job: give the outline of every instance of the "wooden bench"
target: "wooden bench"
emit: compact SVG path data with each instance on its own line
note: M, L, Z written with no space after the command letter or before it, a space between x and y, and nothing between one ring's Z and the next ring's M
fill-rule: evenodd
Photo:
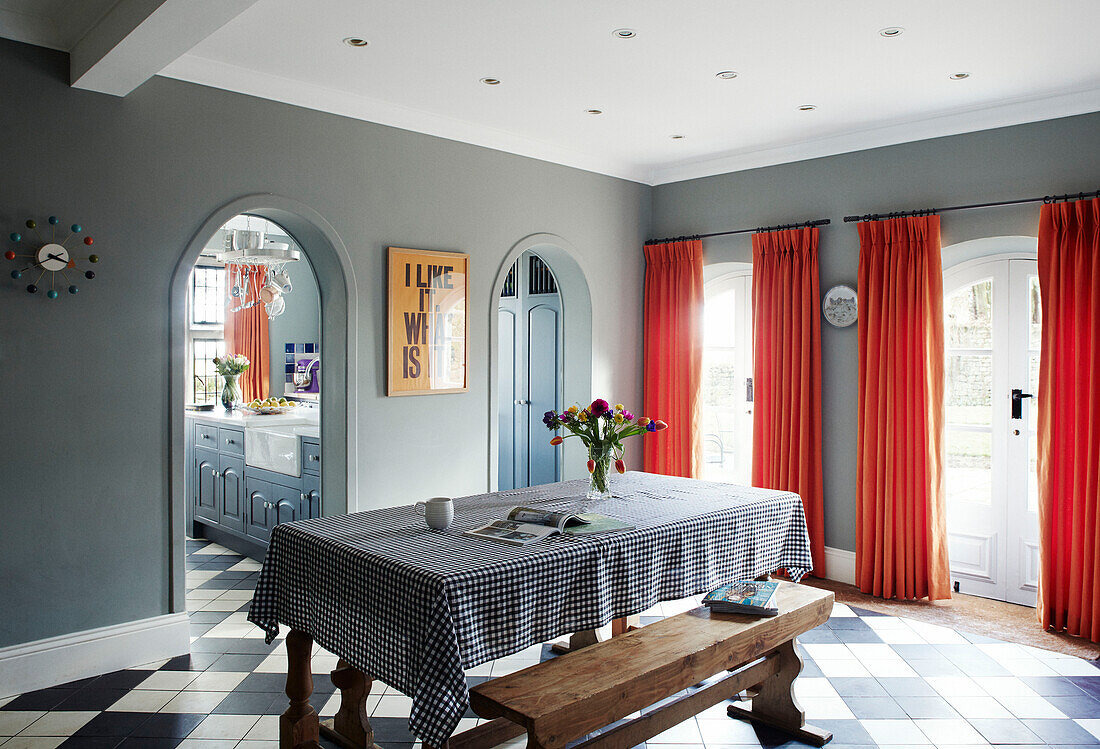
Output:
M476 745L491 746L490 742L527 732L529 749L560 749L581 738L722 673L722 678L665 703L630 721L619 723L578 745L578 749L628 749L729 698L755 687L751 708L729 705L729 716L764 724L788 733L803 741L820 747L831 739L831 733L805 724L804 715L792 693L792 685L802 668L802 661L794 647L795 637L827 621L833 605L833 592L782 582L778 594L779 616L766 618L714 613L701 607L476 686L470 690L471 707L479 717L497 719L449 740L449 749Z

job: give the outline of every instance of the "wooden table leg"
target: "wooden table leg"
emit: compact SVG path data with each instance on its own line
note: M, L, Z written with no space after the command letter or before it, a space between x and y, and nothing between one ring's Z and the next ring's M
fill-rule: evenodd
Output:
M582 630L571 635L567 644L563 642L556 642L551 646L554 653L563 654L589 646L607 639L600 634L598 630ZM628 617L611 620L612 638L640 627L640 616L633 615Z
M758 686L750 709L735 705L728 705L727 714L733 717L770 726L791 735L800 741L821 747L832 738L831 732L806 724L804 714L793 693L793 684L803 667L803 662L794 645L794 640L789 640L774 651L780 659L779 671Z
M342 702L334 719L323 721L320 727L321 732L325 737L348 749L369 749L374 746L373 734L366 708L366 701L370 691L373 679L340 658L336 669L331 672L331 679L334 685L339 688Z
M288 709L281 715L279 723L279 735L280 749L320 749L318 717L309 700L313 690L311 667L311 659L313 640L310 635L298 630L291 630L286 639L288 662L286 693L289 699Z

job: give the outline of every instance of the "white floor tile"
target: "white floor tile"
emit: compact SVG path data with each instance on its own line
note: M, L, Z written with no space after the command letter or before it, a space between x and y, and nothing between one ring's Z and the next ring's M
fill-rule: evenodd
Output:
M1065 676L1100 676L1100 669L1093 665L1081 659L1075 658L1064 658L1060 659L1051 659L1046 662L1048 666L1054 670L1058 675Z
M824 660L851 660L855 657L853 652L845 644L829 644L810 643L801 645L806 651L809 656L816 662Z
M926 746L932 743L913 720L904 720L864 720L860 721L865 730L877 744L894 744L918 746Z
M1076 719L1075 722L1098 739L1100 739L1100 718L1094 718L1090 719Z
M834 605L831 613L831 617L853 617L857 615L852 611L850 607L842 603L834 603Z
M760 745L753 726L745 721L731 719L727 717L720 720L707 720L701 719L697 721L702 738L708 749L719 749L730 746L745 747L756 747ZM665 745L662 749L674 749L673 747Z
M808 721L819 720L844 719L851 720L856 718L841 696L835 697L811 697L799 700Z
M1039 695L1025 683L1016 677L985 677L977 676L971 678L988 694L994 697L1013 696L1034 697Z
M870 675L865 666L854 658L849 660L825 660L815 661L817 665L824 675L831 678L844 677L869 677Z
M996 699L1012 714L1019 719L1066 719L1065 714L1040 696L1003 696Z
M245 604L243 601L219 598L210 601L196 610L207 611L235 611Z
M371 717L384 717L405 718L409 717L412 705L412 699L403 695L385 695L380 697L377 705L371 713Z
M903 628L887 628L877 629L876 633L883 642L892 645L928 644L928 642L920 635L909 627Z
M178 694L178 690L167 691L163 690L155 690L135 689L124 695L109 708L109 710L119 712L158 712L168 704Z
M657 735L652 738L646 740L646 744L703 744L697 721L692 718Z
M882 678L897 677L904 677L913 678L919 676L912 668L909 664L900 658L866 661L864 664L871 676Z
M944 699L965 719L1001 719L1013 717L1005 707L994 698L989 696L965 696L945 695Z
M794 689L796 697L800 699L815 697L839 697L839 695L827 678L805 677L798 677L794 683Z
M227 672L205 671L185 687L185 691L228 692L233 690L248 676L248 672Z
M0 736L13 736L19 733L24 729L45 715L45 711L0 711Z
M239 742L235 739L194 739L188 738L179 744L176 749L235 749Z
M989 743L964 719L918 719L914 721L919 729L936 745L986 745Z
M0 745L7 749L56 749L62 745L68 739L65 737L46 737L24 736L19 736L5 740L0 739Z
M184 691L177 695L162 708L159 712L184 713L200 713L209 714L227 696L225 692L194 692Z
M217 739L230 739L241 740L257 723L260 717L253 715L211 715L207 717L189 734L188 738Z
M942 696L983 696L987 693L972 679L966 676L935 676L924 678L927 683Z
M99 711L53 711L47 713L19 732L19 736L64 737L70 736L99 714Z
M1015 676L1023 676L1027 677L1040 676L1057 676L1058 674L1048 665L1042 661L1033 657L1029 656L1025 658L1015 658L1000 660L999 664Z
M279 737L279 717L273 715L269 716L265 715L260 718L244 737L246 740L252 740L277 741Z
M169 690L180 691L198 677L201 672L193 671L156 671L136 687L137 690Z
M285 674L288 669L288 659L284 652L275 652L264 659L257 668L253 671L257 673L280 673Z

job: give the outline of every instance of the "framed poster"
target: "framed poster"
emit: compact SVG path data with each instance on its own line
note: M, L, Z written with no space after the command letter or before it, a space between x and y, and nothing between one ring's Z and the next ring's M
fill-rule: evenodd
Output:
M390 247L388 281L388 396L397 396L463 392L467 391L467 351L468 253L428 251Z

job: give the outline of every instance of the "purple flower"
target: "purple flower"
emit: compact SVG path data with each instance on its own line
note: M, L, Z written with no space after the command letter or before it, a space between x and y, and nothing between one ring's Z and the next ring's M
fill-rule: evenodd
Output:
M552 427L558 418L557 414L552 410L544 413L543 419L543 423L548 427Z
M624 420L628 422L633 421L635 417L632 413L628 411L624 411L623 416Z
M656 421L650 421L645 427L648 432L652 432L656 431Z
M560 422L564 424L570 424L573 420L573 414L567 411L559 415Z
M607 401L602 399L595 399L592 403L589 409L593 416L598 417L608 412L609 410L609 405Z

